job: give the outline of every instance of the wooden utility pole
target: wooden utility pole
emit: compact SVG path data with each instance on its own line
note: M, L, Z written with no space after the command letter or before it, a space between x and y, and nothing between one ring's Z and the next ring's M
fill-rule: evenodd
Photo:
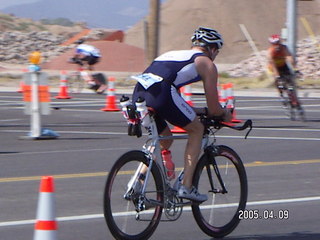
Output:
M149 18L147 23L148 25L146 29L147 29L147 40L146 38L147 44L147 59L148 63L151 63L155 57L156 58L158 56L159 40L159 28L160 8L160 0L150 0L150 4L149 2L150 7Z

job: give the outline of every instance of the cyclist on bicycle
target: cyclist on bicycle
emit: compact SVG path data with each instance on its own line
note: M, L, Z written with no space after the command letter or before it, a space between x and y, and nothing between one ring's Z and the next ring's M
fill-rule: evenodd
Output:
M93 69L93 65L94 65L100 61L101 55L100 50L95 47L91 45L85 44L83 39L81 39L74 42L78 45L76 49L74 57L70 60L75 63L80 64L81 66L85 64L85 62L87 66L87 70L91 72ZM100 82L89 74L88 76L84 76L84 77L86 81L89 85L95 85L91 87L94 89L96 85L100 86L99 87L96 92L99 93L103 93L107 88L106 82Z
M172 134L166 121L185 130L189 136L185 151L184 160L184 177L181 185L178 190L178 196L189 200L202 202L207 200L207 195L199 193L196 188L192 186L192 178L199 157L204 127L197 117L196 113L204 113L210 116L220 116L223 120L227 122L231 120L232 116L229 110L222 108L219 102L217 87L217 79L218 75L216 66L213 62L220 50L223 44L222 36L216 31L212 29L203 27L199 27L194 33L191 39L193 47L189 50L183 50L171 51L163 54L156 58L141 76L144 79L136 85L133 95L133 101L137 101L138 97L143 97L146 101L147 105L155 110L156 114L155 119L159 133L163 136L171 136ZM208 108L192 108L179 94L179 90L182 86L202 80L205 92L206 100ZM172 140L163 140L161 144L162 151L170 148Z
M269 65L269 67L275 79L275 84L279 92L281 97L283 97L282 88L284 86L279 86L278 81L285 76L292 76L292 70L295 68L296 64L292 55L286 45L285 45L281 43L281 39L279 35L275 34L276 35L273 35L268 39L271 45L268 50L268 56L267 54Z

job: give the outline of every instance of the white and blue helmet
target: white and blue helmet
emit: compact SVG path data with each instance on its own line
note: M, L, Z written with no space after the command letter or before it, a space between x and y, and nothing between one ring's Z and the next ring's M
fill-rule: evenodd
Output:
M194 46L209 47L215 44L218 48L218 49L222 48L223 44L223 39L221 35L216 30L204 27L199 27L194 33L192 37L191 38L192 43Z

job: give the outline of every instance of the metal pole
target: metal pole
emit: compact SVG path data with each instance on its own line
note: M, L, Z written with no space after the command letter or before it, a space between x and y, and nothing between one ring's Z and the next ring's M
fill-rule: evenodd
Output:
M159 35L159 26L160 4L160 0L150 0L150 11L148 29L148 48L149 46L148 53L148 59L149 63L155 58L158 56Z
M144 36L145 42L144 40L145 58L145 62L146 64L150 63L149 60L149 31L148 20L145 20L144 23Z
M36 72L32 72L31 74L32 88L31 86L32 91L31 108L31 137L36 138L40 137L41 135L41 121L40 114L39 95L38 88L39 84L38 77L38 73Z
M288 32L287 41L287 45L294 59L295 62L296 58L296 46L297 18L297 0L287 0L287 30L288 28L287 34Z

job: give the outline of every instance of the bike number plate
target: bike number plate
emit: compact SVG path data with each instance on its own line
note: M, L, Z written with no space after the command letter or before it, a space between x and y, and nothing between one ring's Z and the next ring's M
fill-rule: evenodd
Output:
M144 73L144 74L132 76L132 78L138 81L146 90L154 84L162 81L163 79L163 78L154 74L150 73Z

